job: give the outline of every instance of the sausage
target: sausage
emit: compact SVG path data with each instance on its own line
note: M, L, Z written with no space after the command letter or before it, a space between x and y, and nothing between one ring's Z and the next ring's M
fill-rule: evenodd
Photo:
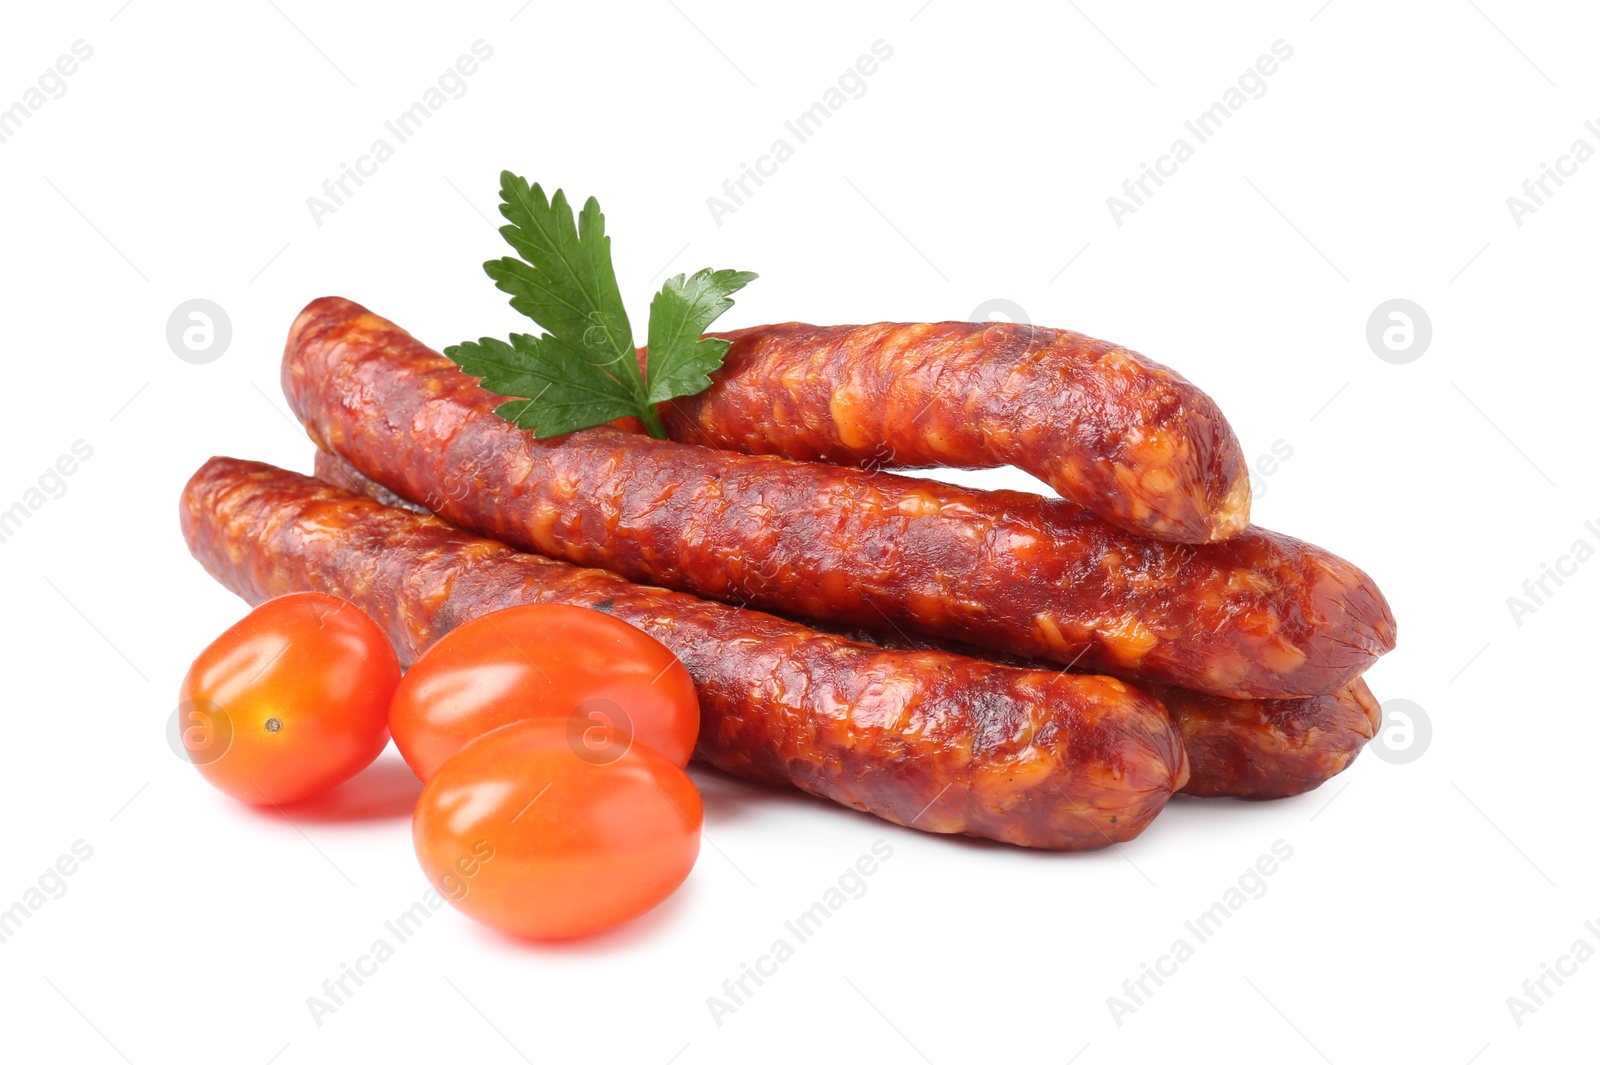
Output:
M427 508L404 499L368 478L337 456L319 447L314 450L313 477L327 484L369 497L387 506L402 509L421 514L432 514Z
M1379 729L1382 710L1363 680L1359 678L1332 694L1289 699L1247 700L1208 695L1173 686L1141 684L1141 688L1161 700L1183 739L1190 761L1190 778L1180 792L1194 796L1263 799L1290 797L1313 789L1345 770ZM891 631L811 625L857 641L896 649L938 649L1030 668L1045 668L1047 664L947 641L911 637ZM415 509L337 457L317 449L314 474L323 481L396 505Z
M1209 695L1170 685L1144 684L1140 687L1162 701L1183 738L1190 760L1190 776L1181 793L1197 796L1266 799L1290 797L1312 790L1347 768L1381 725L1381 708L1362 678L1357 678L1335 693L1301 698L1252 700ZM1046 668L1047 664L1020 656L984 650L954 641L916 637L890 630L835 627L827 630L857 641L894 649L938 649L1025 668ZM327 456L329 470L361 491L383 491L338 460Z
M1377 731L1381 722L1381 707L1363 680L1358 678L1336 693L1299 699L1238 700L1166 686L1150 686L1147 690L1162 701L1180 731L1191 762L1191 776L1182 791L1195 796L1267 799L1288 797L1312 790L1347 768Z
M944 322L823 327L792 322L713 334L732 342L709 390L663 404L659 412L672 439L751 453L869 467L1020 467L1115 526L1152 538L1202 544L1242 533L1249 524L1250 478L1240 444L1215 402L1179 374L1130 350L1076 333L1021 324Z
M331 298L309 304L291 328L283 368L283 390L313 439L392 491L463 527L522 549L695 594L827 622L903 629L1117 675L1241 698L1275 698L1336 692L1394 645L1394 619L1373 582L1355 566L1311 545L1255 527L1227 541L1199 546L1163 543L1128 534L1068 502L1017 492L982 492L909 477L686 445L602 426L542 441L493 414L499 399L392 323L348 301Z
M292 591L315 590L345 598L366 611L386 630L403 662L410 662L453 627L490 611L522 603L560 603L604 609L658 639L683 661L696 682L702 721L696 757L733 774L769 784L785 784L923 831L981 836L1025 846L1069 850L1098 847L1136 837L1187 778L1187 760L1177 733L1157 701L1116 679L1023 669L942 652L885 650L816 631L777 617L625 581L612 574L525 554L422 515L261 463L213 457L192 477L181 496L180 521L190 551L217 580L252 603Z

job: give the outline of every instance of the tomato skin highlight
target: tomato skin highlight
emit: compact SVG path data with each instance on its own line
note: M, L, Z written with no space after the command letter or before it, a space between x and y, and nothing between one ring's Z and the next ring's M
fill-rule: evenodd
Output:
M180 686L180 725L190 759L207 782L242 802L260 805L289 803L321 793L352 777L376 759L388 742L387 711L401 674L398 660L388 638L371 618L350 602L319 593L294 593L263 602L204 649L190 667Z
M413 839L421 866L435 888L459 910L478 921L512 935L537 939L571 938L599 932L645 913L669 896L685 880L698 855L704 809L697 789L684 771L644 744L635 744L614 761L596 762L573 748L563 721L531 719L501 727L469 743L440 766L423 790L414 814Z
M690 760L699 730L699 706L693 682L685 666L664 645L631 625L594 609L552 604L532 604L499 610L464 623L434 644L412 666L397 689L390 713L390 729L403 758L425 782L445 760L471 741L502 725L533 717L570 722L575 733L588 736L591 746L608 747L613 753L633 741L646 744L681 768Z

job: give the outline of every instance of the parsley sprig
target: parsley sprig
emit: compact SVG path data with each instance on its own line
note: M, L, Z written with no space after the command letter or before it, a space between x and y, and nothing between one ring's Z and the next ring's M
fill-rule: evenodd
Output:
M725 356L729 342L700 335L734 303L729 297L758 276L751 272L707 269L670 278L650 302L647 364L643 373L638 365L632 331L615 279L603 214L597 201L589 197L576 220L563 190L548 199L541 188L506 170L501 176L501 213L509 222L499 230L520 258L507 257L485 263L484 269L516 310L528 316L545 331L540 335L512 334L507 341L486 337L445 348L445 354L490 391L509 398L495 410L499 416L544 438L601 424L629 414L639 417L653 436L666 437L655 404L704 390Z

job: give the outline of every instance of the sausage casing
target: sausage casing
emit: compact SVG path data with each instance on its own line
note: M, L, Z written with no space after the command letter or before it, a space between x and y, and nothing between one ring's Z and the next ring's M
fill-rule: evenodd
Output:
M1381 707L1363 680L1358 678L1336 693L1295 699L1242 700L1213 696L1168 686L1151 686L1148 690L1162 700L1183 737L1193 767L1184 793L1198 796L1267 799L1288 797L1312 790L1347 768L1377 731L1381 721Z
M1151 541L1109 525L1075 504L1018 492L982 492L910 477L684 445L604 426L541 441L493 413L500 400L396 325L346 300L327 298L308 305L291 328L283 368L284 393L314 440L387 488L460 526L526 550L712 598L835 623L894 627L1122 676L1241 698L1275 698L1336 692L1394 645L1394 618L1371 579L1345 560L1304 542L1256 528L1219 543L1195 546Z
M1188 776L1184 748L1159 702L1116 679L1017 668L939 651L897 651L868 646L766 614L630 583L612 574L525 554L422 515L261 463L214 457L191 478L183 493L179 517L189 549L214 577L252 603L292 591L317 590L347 599L370 614L389 635L403 661L410 662L450 629L488 611L525 603L561 603L605 609L661 641L683 661L696 682L702 721L697 757L728 772L765 783L786 784L919 830L980 836L1026 846L1070 850L1098 847L1137 836Z
M1347 768L1381 726L1381 708L1362 678L1357 678L1336 693L1298 698L1251 700L1210 695L1168 685L1146 684L1140 686L1163 702L1183 738L1190 760L1190 776L1181 793L1198 796L1261 799L1285 798L1311 791ZM909 636L903 632L855 627L829 629L849 638L887 648L939 649L1026 668L1044 667L1039 661L981 649L957 642ZM336 458L319 453L318 468L358 491L372 493L384 491Z
M1250 480L1239 442L1215 402L1180 375L1125 348L1072 332L1022 324L945 322L824 327L791 322L716 334L732 343L708 390L661 405L668 434L678 440L753 453L876 468L1017 466L1121 529L1168 541L1204 543L1243 533L1249 522Z
M1381 724L1381 708L1364 681L1359 677L1333 694L1269 700L1248 700L1209 695L1169 685L1141 685L1161 700L1180 732L1189 756L1190 775L1180 793L1200 796L1257 799L1285 798L1312 790L1347 769ZM894 648L941 649L1037 669L1046 664L1007 657L947 641L908 638L891 630L833 629L850 639ZM332 454L317 449L314 474L323 481L396 505L416 509Z

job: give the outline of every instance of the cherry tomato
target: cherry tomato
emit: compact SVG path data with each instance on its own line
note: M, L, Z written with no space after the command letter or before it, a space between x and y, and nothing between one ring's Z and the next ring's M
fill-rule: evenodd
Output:
M325 791L358 773L375 759L387 743L387 710L401 673L396 655L378 624L350 602L319 593L295 593L264 602L211 643L192 664L180 688L179 730L188 757L211 784L239 800L255 804L285 804Z
M431 883L464 914L499 930L530 938L567 938L594 933L638 916L664 900L685 880L698 854L703 811L700 795L684 771L645 745L636 743L613 761L593 761L587 748L571 744L564 722L536 718L503 726L469 743L440 766L421 793L413 820L413 837L419 860Z
M444 760L475 738L505 724L535 717L563 720L595 755L618 754L636 738L681 768L688 763L698 736L699 712L694 686L687 670L665 646L632 625L593 609L559 605L532 604L495 611L463 624L439 640L411 667L397 690L390 713L390 728L402 756L425 782Z

